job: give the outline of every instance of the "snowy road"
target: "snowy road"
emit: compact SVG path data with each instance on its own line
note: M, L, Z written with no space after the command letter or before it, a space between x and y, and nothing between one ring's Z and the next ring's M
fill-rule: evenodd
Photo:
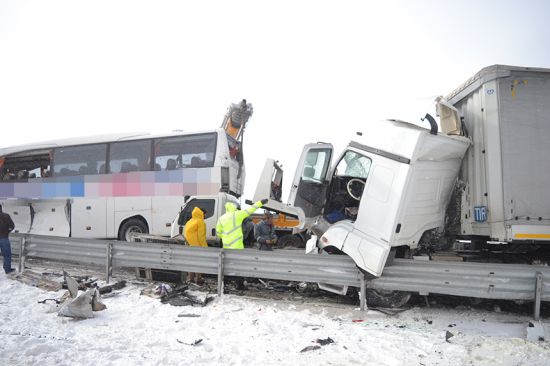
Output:
M65 291L49 292L21 283L0 274L0 365L237 365L365 365L550 365L550 342L531 342L524 339L525 326L531 317L512 313L476 310L466 307L451 308L439 307L426 308L417 306L393 316L370 310L364 314L354 306L341 304L296 302L226 295L216 299L205 307L179 307L163 304L157 299L139 294L145 286L132 282L114 296L102 299L108 309L95 313L94 319L76 320L57 316L55 305L37 303L45 298L60 298ZM335 342L323 345L316 341L329 339ZM306 347L317 348L301 353ZM454 335L446 341L447 332Z

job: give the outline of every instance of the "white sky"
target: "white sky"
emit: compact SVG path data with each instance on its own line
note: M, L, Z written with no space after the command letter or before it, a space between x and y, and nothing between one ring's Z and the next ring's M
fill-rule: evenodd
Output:
M302 147L306 142L334 141L339 151L360 129L367 134L370 122L389 117L415 121L431 110L432 100L438 95L447 94L483 67L497 63L537 67L550 67L550 1L384 1L379 3L360 1L193 1L3 1L0 8L0 147L56 138L129 131L167 132L174 129L203 130L219 126L228 104L245 98L253 104L255 111L245 136L245 149L248 177L245 198L251 198L265 157L280 159L286 171L284 200Z

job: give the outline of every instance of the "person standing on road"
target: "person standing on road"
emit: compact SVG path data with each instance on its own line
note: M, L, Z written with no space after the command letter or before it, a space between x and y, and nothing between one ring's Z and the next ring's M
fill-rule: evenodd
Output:
M264 199L255 203L247 210L237 210L237 207L232 203L228 201L225 205L226 213L219 217L216 227L216 235L221 238L224 249L244 249L242 225L243 220L248 217L269 200Z
M206 224L204 220L204 213L199 207L195 207L192 212L192 217L185 225L185 237L186 241L190 246L207 247L206 234ZM202 278L202 274L198 273L188 272L187 278L188 282L194 282L199 285L202 285L204 282Z
M254 233L255 239L258 244L258 249L266 251L272 251L272 245L276 244L277 240L277 236L274 229L273 224L273 214L269 211L265 209L263 220L256 225L255 224Z
M223 248L226 249L237 250L244 249L244 242L242 226L243 220L248 217L264 204L268 202L267 198L255 203L249 208L246 210L238 210L234 203L228 202L225 205L226 213L219 217L216 227L216 235L222 240ZM243 278L237 278L236 281L238 290L244 290L245 288Z
M9 233L13 230L15 226L10 216L6 213L2 213L2 207L0 204L0 245L1 253L3 257L3 267L6 274L13 272L16 269L11 268L11 245L9 239Z

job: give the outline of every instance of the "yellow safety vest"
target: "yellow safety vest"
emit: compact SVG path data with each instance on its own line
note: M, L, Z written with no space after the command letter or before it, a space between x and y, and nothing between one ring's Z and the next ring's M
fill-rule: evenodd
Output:
M221 238L224 249L243 249L244 247L242 227L242 223L245 218L249 216L259 208L263 206L260 200L246 210L237 210L236 206L230 202L225 203L226 213L218 219L216 227L216 234Z

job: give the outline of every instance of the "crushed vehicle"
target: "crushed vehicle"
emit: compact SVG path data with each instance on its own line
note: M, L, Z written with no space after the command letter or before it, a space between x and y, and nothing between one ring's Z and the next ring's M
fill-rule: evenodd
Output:
M265 206L300 218L300 227L312 234L307 249L318 248L321 252L344 253L350 256L361 270L372 276L380 276L395 256L409 258L416 252L431 253L436 250L456 250L506 253L508 262L548 262L550 258L550 196L545 185L550 178L550 143L550 125L547 117L550 113L550 69L495 65L483 69L445 98L438 97L436 106L442 130L428 113L424 119L430 123L429 129L399 120L384 120L350 142L333 165L334 147L329 143L309 143L303 149L291 187L287 204L272 198ZM254 199L267 196L274 170L267 168L261 178Z

